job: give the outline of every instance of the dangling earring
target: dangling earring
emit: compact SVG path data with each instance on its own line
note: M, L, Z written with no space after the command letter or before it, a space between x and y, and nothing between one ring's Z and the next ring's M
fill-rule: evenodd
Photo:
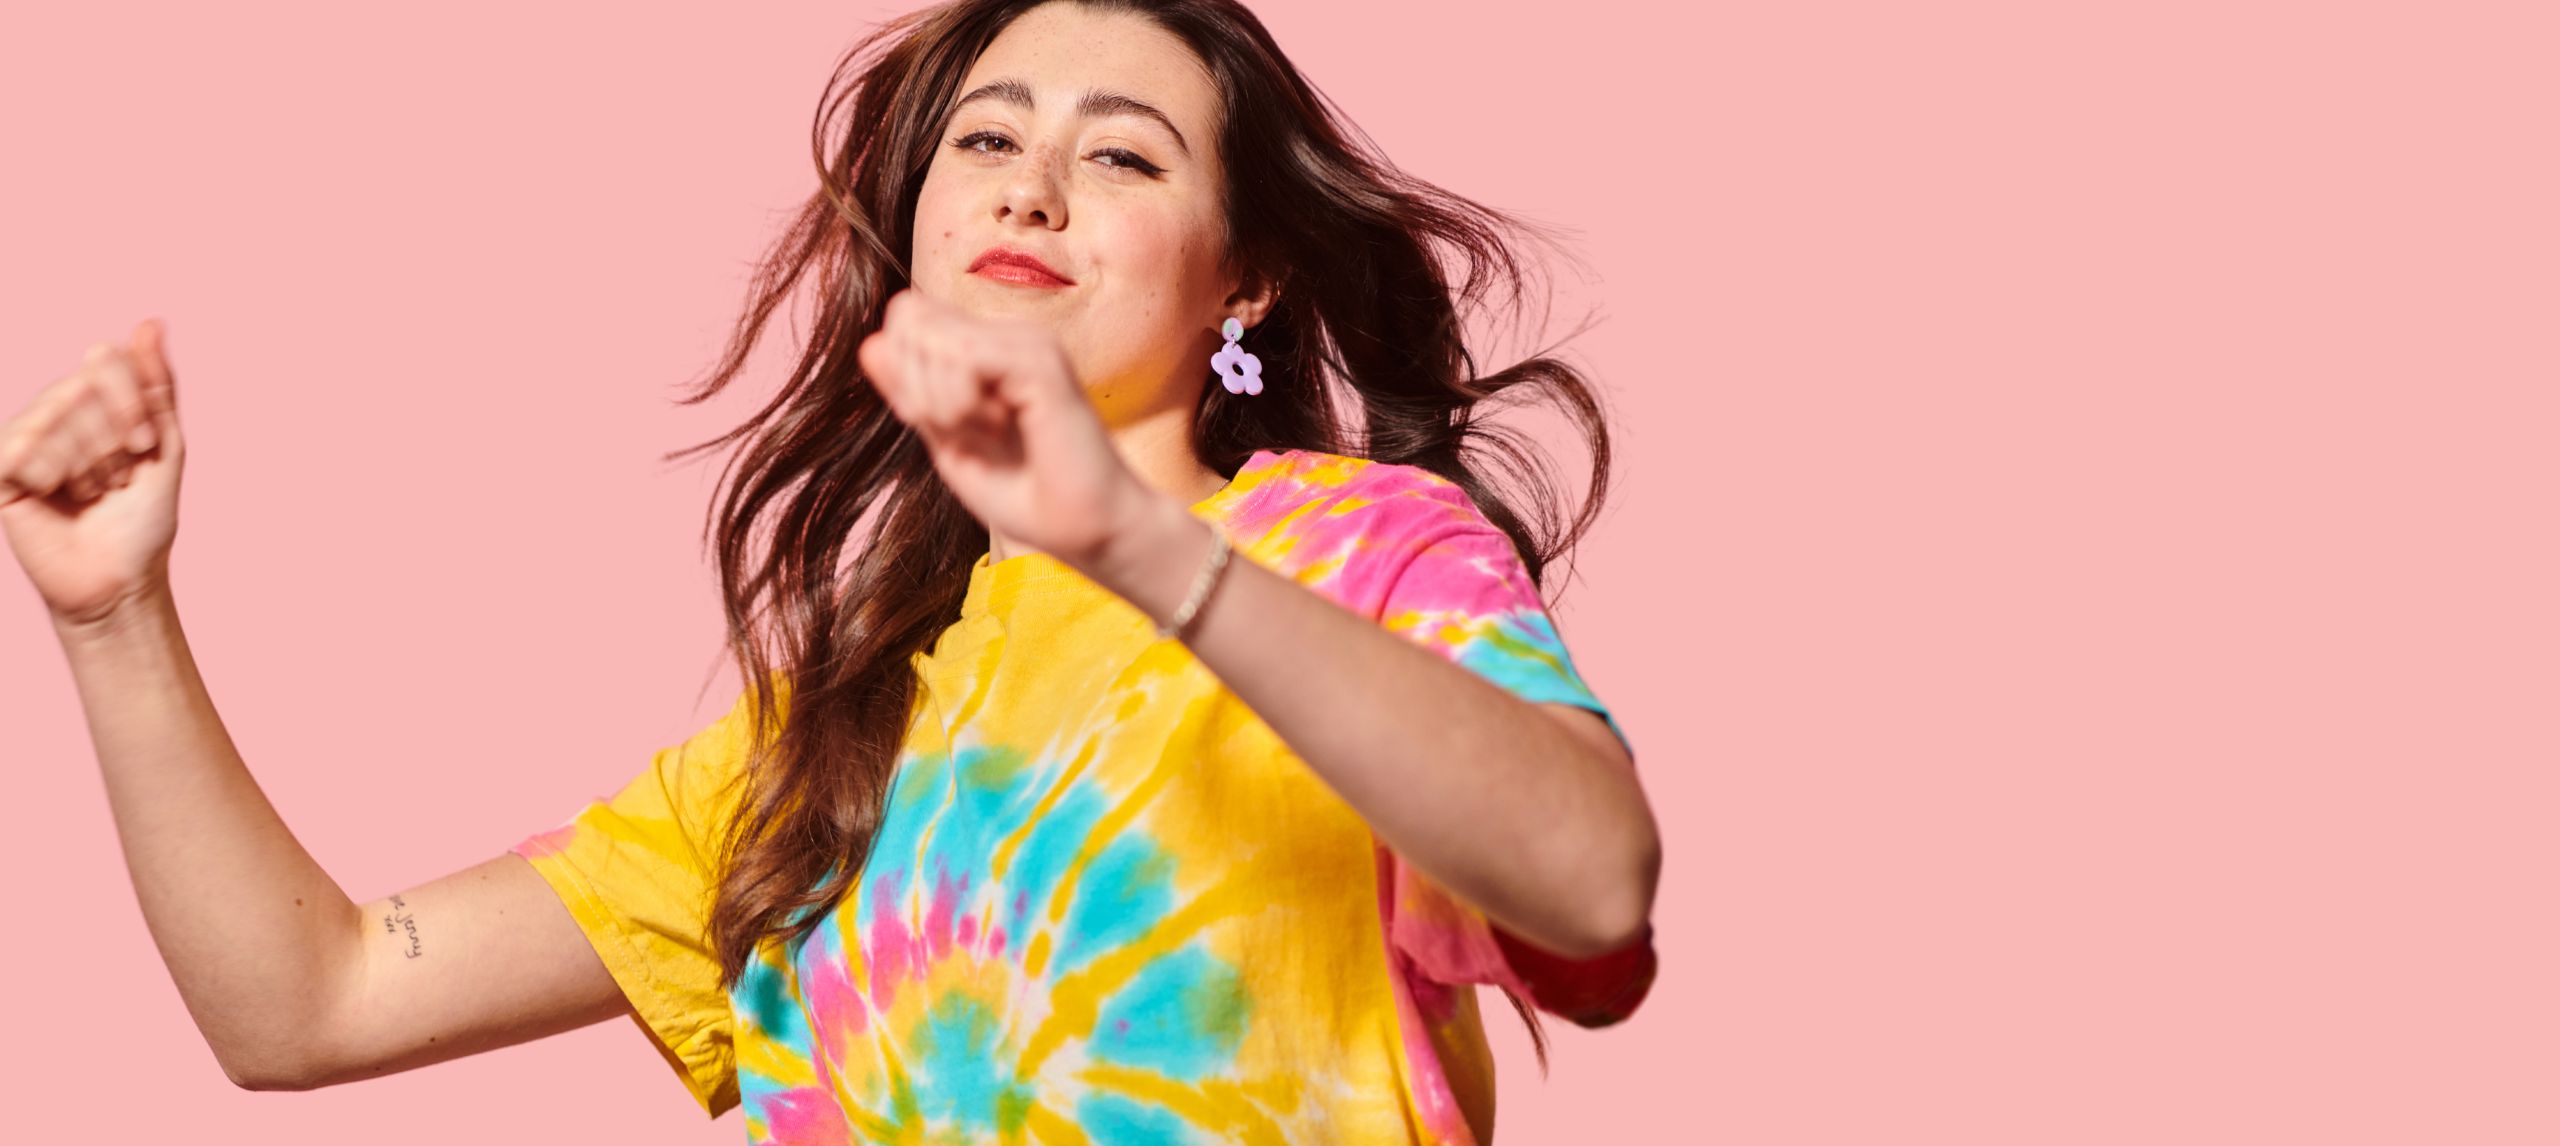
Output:
M1258 356L1243 350L1238 343L1244 329L1238 318L1230 316L1222 322L1221 332L1226 341L1222 348L1212 356L1212 364L1230 393L1257 395L1262 392L1261 365Z

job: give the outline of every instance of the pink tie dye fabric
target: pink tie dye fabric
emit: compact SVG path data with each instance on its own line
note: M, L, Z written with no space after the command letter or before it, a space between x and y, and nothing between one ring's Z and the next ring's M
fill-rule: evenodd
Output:
M959 619L915 663L920 685L884 819L855 891L795 950L770 940L733 991L723 992L705 937L717 828L736 804L748 698L611 795L514 847L558 892L628 996L642 1025L707 1114L742 1106L750 1143L1483 1142L1493 1114L1492 1073L1474 986L1504 985L1549 1013L1591 1027L1632 1014L1656 973L1651 934L1617 954L1574 961L1536 950L1402 861L1179 641L1155 638L1150 618L1059 561L1033 552L973 568ZM1305 450L1262 450L1193 513L1225 523L1243 558L1279 572L1523 698L1592 709L1625 735L1578 675L1512 544L1454 485L1422 469Z

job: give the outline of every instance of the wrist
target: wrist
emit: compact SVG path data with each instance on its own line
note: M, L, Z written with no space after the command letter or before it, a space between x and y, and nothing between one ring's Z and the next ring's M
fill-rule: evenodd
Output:
M159 584L120 599L108 607L81 614L68 614L48 611L48 616L59 639L67 649L111 645L139 638L148 639L172 627L176 613L173 597L165 584Z
M1181 607L1197 571L1215 543L1210 526L1169 497L1147 490L1130 505L1123 525L1112 531L1110 541L1094 556L1085 575L1133 605L1159 624Z

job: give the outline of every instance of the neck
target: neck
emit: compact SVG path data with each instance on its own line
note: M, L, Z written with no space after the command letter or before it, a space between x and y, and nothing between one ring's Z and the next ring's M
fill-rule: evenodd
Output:
M1191 410L1183 409L1110 429L1110 438L1123 463L1149 488L1188 506L1212 495L1225 484L1226 478L1201 462L1191 448ZM1037 550L991 530L989 554L990 562Z

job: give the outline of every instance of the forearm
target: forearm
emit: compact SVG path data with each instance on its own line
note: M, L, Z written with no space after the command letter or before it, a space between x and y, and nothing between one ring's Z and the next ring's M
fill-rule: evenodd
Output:
M1515 934L1563 955L1594 954L1629 940L1649 915L1658 845L1650 811L1626 762L1585 743L1552 714L1256 563L1236 555L1186 635L1187 646L1401 856ZM1094 570L1097 578L1154 618L1176 611L1212 541L1207 526L1168 501Z
M243 1083L291 1069L297 1033L308 1028L358 934L357 907L294 838L252 778L221 723L190 653L172 600L164 593L96 627L55 623L82 701L112 813L143 916L182 997L228 1075Z

